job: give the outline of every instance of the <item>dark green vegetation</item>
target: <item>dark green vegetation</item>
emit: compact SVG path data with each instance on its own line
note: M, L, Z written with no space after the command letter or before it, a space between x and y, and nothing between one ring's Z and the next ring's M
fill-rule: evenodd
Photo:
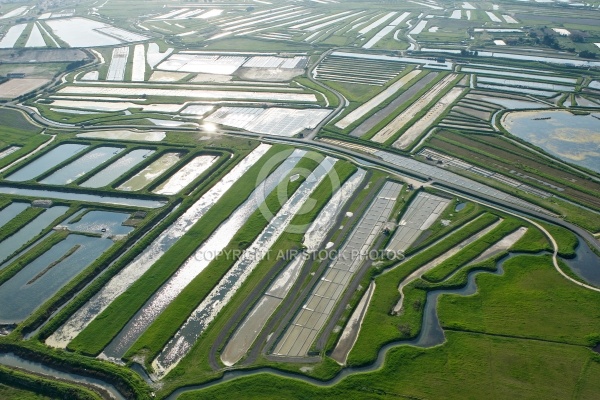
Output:
M24 341L16 339L12 336L0 336L0 353L12 353L24 359L42 363L49 367L85 376L99 379L114 385L119 392L129 399L150 399L150 390L139 375L127 368L123 368L119 366L69 352L58 352L37 341ZM62 399L66 397L58 396Z
M561 257L569 258L573 258L575 255L575 250L578 244L578 240L576 236L570 231L566 229L556 225L547 224L541 223L545 228L551 235L556 241L558 245L558 252Z
M0 397L6 400L49 400L53 398L35 392L27 389L22 389L15 387L18 385L8 386L4 384L0 384Z
M35 245L28 251L13 261L5 268L0 271L0 285L12 277L31 262L47 251L55 245L66 238L70 234L66 231L60 231L53 234Z
M477 282L480 288L479 293L469 297L449 296L440 302L439 313L442 326L454 330L460 330L512 337L519 337L574 345L589 346L591 337L600 333L600 293L579 288L563 278L553 269L550 257L521 256L507 261L504 265L506 277L501 277L483 274L477 277Z

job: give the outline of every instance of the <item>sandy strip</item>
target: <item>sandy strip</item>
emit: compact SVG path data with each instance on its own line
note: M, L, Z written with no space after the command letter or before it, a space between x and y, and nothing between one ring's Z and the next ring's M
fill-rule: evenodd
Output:
M143 44L139 44L134 47L132 74L131 80L135 82L141 82L145 81L146 62L145 55L145 47Z
M521 226L520 228L504 237L498 242L486 250L480 255L468 264L468 266L472 265L477 264L492 257L505 251L512 247L518 240L522 238L527 231L527 228Z
M373 280L350 318L336 346L330 357L341 365L345 365L349 354L356 342L367 310L376 286Z
M504 221L500 218L498 221L463 241L450 250L424 265L412 273L401 282L398 289L401 295L401 298L393 309L393 314L399 314L402 310L404 297L403 290L408 284L421 277L427 272L433 269L465 248L465 247L474 242L493 230ZM469 224L464 225L461 230L474 221L473 219Z

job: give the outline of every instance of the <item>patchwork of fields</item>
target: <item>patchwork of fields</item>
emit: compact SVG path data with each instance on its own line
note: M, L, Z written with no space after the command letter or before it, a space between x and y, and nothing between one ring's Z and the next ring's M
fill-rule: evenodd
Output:
M578 3L553 0L485 3L424 0L403 2L342 2L333 0L226 2L130 2L111 0L35 4L26 0L0 6L0 355L0 398L132 399L374 397L447 398L595 398L599 392L600 303L600 21L597 1Z

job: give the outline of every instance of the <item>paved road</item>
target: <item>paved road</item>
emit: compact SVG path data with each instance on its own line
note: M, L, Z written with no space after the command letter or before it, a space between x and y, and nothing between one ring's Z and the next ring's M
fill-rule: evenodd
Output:
M338 116L343 110L346 107L347 101L345 97L337 91L333 89L328 87L317 80L313 76L313 72L323 59L337 49L331 49L330 51L324 52L311 68L307 69L306 76L310 81L327 91L333 92L338 99L338 105L334 111L311 131L308 135L305 136L305 140L313 140L320 130L329 122Z
M471 196L474 201L485 201L494 204L504 210L510 210L518 212L522 216L527 216L541 219L568 229L582 237L592 245L600 253L600 243L597 238L589 232L573 224L556 217L524 208L498 199L475 192L467 188L456 186L448 182L437 182L434 177L414 170L410 170L385 161L376 156L326 142L312 140L308 137L304 138L293 138L260 134L240 130L220 129L219 133L233 136L258 139L267 142L309 147L331 155L335 154L352 160L362 165L369 167L375 166L386 172L419 180L448 193L455 191L464 196ZM29 116L40 125L61 130L66 128L60 124L52 123L31 110L26 107L8 104L7 107L21 109ZM78 128L83 131L88 130L96 131L122 129L152 130L159 128L139 125L112 125L100 127L87 126ZM180 127L169 127L168 131L189 132L199 132L198 128ZM68 131L72 132L73 126L69 126Z

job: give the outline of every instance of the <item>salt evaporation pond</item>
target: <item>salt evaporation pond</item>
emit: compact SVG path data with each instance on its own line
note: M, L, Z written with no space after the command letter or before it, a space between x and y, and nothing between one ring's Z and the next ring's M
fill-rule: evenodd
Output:
M127 191L135 191L143 189L179 161L182 155L181 153L173 152L169 152L164 154L158 159L153 162L117 188L117 189Z
M55 35L72 47L91 47L117 45L126 42L146 40L148 37L131 32L97 21L80 17L72 17L74 18L55 19L46 21L46 23L52 30Z
M164 206L167 202L160 200L153 200L140 198L109 196L104 196L67 191L56 191L40 189L30 189L5 186L0 186L0 194L7 194L20 196L53 199L72 200L91 203L110 204L136 207L153 208L158 208Z
M215 163L218 158L217 156L205 156L197 156L191 161L175 173L155 190L153 192L157 194L169 195L173 195L178 193L186 187L207 170L211 166Z
M40 181L39 183L55 185L65 185L70 183L97 167L124 150L124 148L110 147L99 147L89 152L53 173L49 176Z
M4 36L0 41L0 48L13 48L13 47L25 29L27 24L12 25Z
M0 243L0 262L2 262L9 258L9 256L42 232L47 226L59 217L66 213L69 208L65 206L55 206L46 210L16 232L1 242Z
M11 181L25 181L30 180L38 176L71 157L79 153L88 147L88 145L78 144L63 144L58 146L36 159L26 165L10 175L5 179Z
M527 101L508 98L483 96L479 96L475 98L485 102L496 104L509 109L526 109L547 108L547 104L543 103L538 103Z
M199 337L227 304L262 260L280 236L286 229L294 217L320 183L332 169L337 159L327 156L306 179L289 199L252 244L225 275L217 285L193 312L187 320L152 363L158 377L162 378L185 356Z
M46 344L55 347L64 348L98 315L109 306L112 301L124 292L152 266L172 246L226 193L271 147L271 145L261 144L240 162L222 179L210 189L171 225L166 229L128 265L116 275L93 297L82 307L63 325L46 340Z
M94 175L84 182L79 186L86 187L97 188L106 186L128 171L136 165L143 161L147 157L153 154L155 150L145 149L137 149L128 153Z
M0 227L4 226L7 223L31 205L29 203L21 202L13 202L3 208L0 212Z
M306 251L309 253L317 251L321 245L326 235L331 229L332 225L342 209L364 179L366 175L366 171L362 169L358 169L333 195L328 203L325 205L306 232L303 239L303 245L306 246Z
M273 192L306 153L304 150L296 150L284 161L264 180L259 184L248 197L211 235L152 296L105 349L103 355L112 358L120 358L164 310L213 260L219 253L223 251L236 234L265 200L269 193Z
M64 226L70 231L73 232L100 234L105 237L125 235L132 231L135 228L128 226L124 226L123 223L131 216L126 213L113 212L94 210L86 212L82 217L76 216Z
M108 239L72 234L64 240L55 245L49 250L30 263L12 278L0 286L0 303L4 306L0 307L0 324L6 324L16 323L25 319L36 309L57 292L74 277L99 257L113 242Z
M539 147L563 160L600 172L600 119L600 113L594 113L587 115L575 115L567 111L519 111L507 113L502 120L502 124L510 133Z
M39 29L37 24L34 24L32 30L28 39L25 45L25 47L45 47L46 45L45 41L40 30Z

